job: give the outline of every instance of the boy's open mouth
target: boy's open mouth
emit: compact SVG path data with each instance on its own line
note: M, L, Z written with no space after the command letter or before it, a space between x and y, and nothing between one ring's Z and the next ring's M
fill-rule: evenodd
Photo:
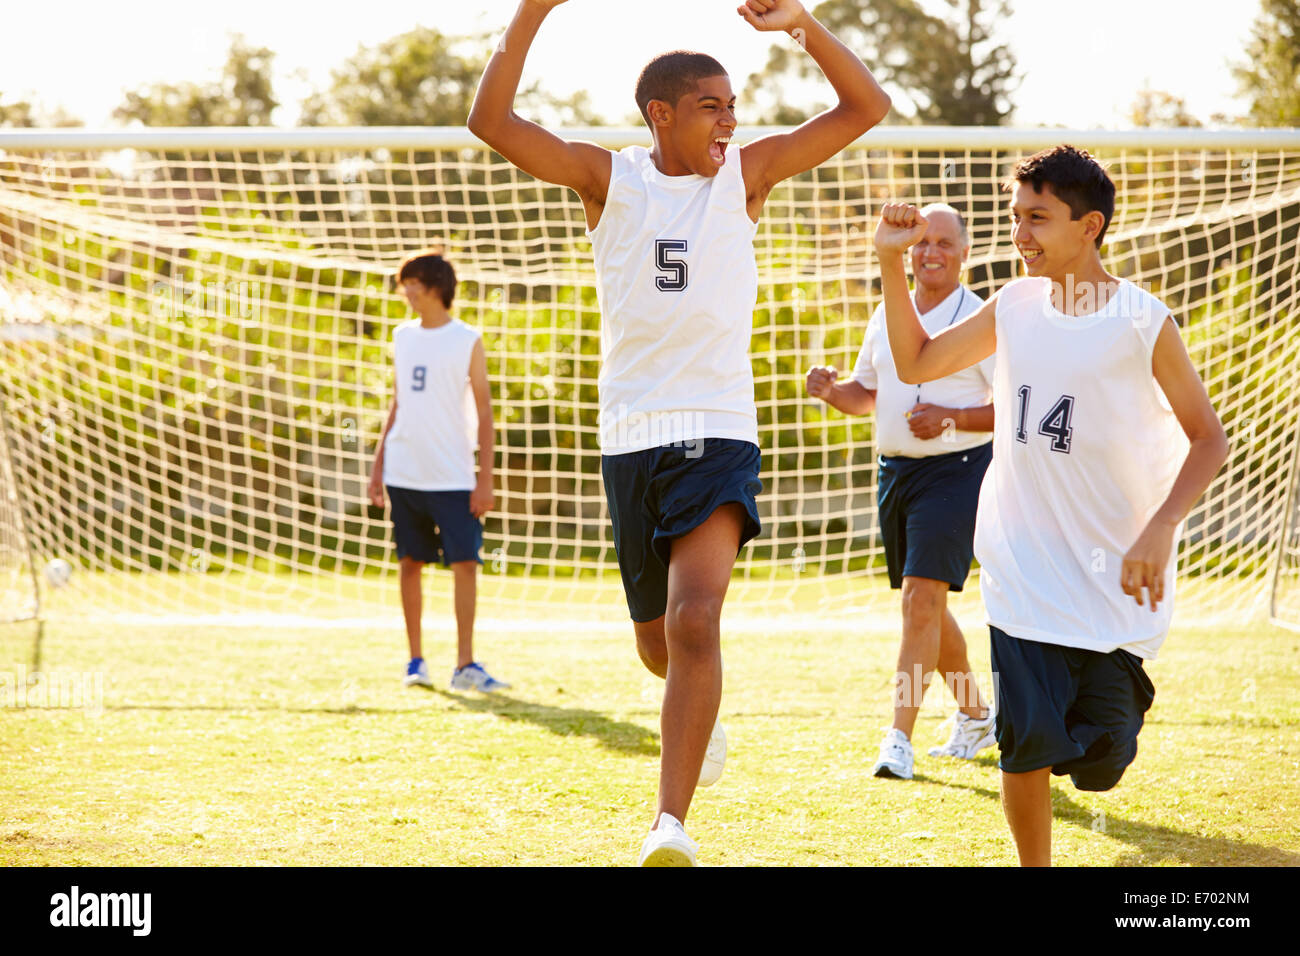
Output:
M731 137L717 137L710 145L710 153L715 162L721 165L725 163L725 151L730 141Z

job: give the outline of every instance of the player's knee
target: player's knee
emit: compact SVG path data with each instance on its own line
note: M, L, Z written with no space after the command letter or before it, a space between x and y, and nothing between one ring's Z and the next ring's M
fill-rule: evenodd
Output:
M1117 767L1093 768L1071 774L1071 781L1077 790L1090 792L1102 792L1110 790L1117 785L1126 770L1126 765Z
M638 654L645 667L652 673L662 677L667 675L668 657L666 645L662 640L656 641L638 636L637 643Z
M1100 792L1109 790L1117 785L1128 767L1136 757L1137 749L1136 740L1113 747L1098 760L1073 770L1070 775L1072 783L1080 791Z
M903 612L905 620L915 624L937 622L945 609L947 583L909 577L904 579L902 593Z
M676 599L670 602L666 624L675 642L682 641L705 644L711 642L715 644L719 633L722 602L720 597L703 594L690 594Z

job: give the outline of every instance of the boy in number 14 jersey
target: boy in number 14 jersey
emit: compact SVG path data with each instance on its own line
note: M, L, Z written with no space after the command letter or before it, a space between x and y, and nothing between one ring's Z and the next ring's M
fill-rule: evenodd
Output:
M1136 755L1137 736L1155 693L1141 662L1154 657L1168 630L1172 607L1177 529L1227 457L1227 439L1166 306L1136 286L1105 271L1098 252L1114 211L1115 186L1103 168L1085 152L1062 145L1032 156L1017 166L1011 183L1013 238L1028 274L1004 287L966 321L929 337L917 320L903 272L903 252L925 232L926 222L910 204L887 204L876 234L891 351L902 381L917 383L940 378L995 354L993 459L981 488L974 543L991 635L1004 811L1023 866L1051 864L1050 774L1069 775L1079 790L1110 790Z

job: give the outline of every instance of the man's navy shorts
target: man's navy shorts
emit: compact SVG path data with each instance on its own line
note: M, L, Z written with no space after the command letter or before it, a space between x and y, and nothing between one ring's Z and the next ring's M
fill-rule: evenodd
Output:
M741 547L762 531L755 497L761 492L759 448L748 441L708 438L602 458L602 472L620 570L631 617L635 623L651 622L664 614L667 606L668 565L673 540L700 526L720 505L733 502L742 505L747 516L740 540Z
M469 510L470 491L424 491L386 486L390 501L395 543L399 559L408 558L425 563L440 563L445 566L458 562L475 561L482 563L479 553L482 543L482 524Z
M972 563L974 526L981 484L992 456L992 442L971 449L923 458L879 457L878 512L891 587L901 589L904 577L912 576L948 582L950 591L962 591Z
M999 767L1009 773L1022 773L1049 767L1054 775L1069 775L1079 790L1104 791L1114 787L1136 755L1138 734L1155 693L1139 657L1121 649L1106 653L1014 638L991 626L991 657L996 689L996 735L1001 754Z

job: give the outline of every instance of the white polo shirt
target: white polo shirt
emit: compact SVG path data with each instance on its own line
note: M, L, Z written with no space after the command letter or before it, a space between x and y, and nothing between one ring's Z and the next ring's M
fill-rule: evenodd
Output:
M876 390L875 434L878 455L920 458L968 450L992 441L992 433L955 430L932 439L921 439L912 434L905 416L917 403L925 403L951 408L981 407L992 402L994 356L947 377L919 385L904 384L898 377L889 344L882 302L869 321L865 341L858 356L851 378L866 388ZM960 322L979 309L985 301L960 284L946 299L920 317L921 325L931 336Z

